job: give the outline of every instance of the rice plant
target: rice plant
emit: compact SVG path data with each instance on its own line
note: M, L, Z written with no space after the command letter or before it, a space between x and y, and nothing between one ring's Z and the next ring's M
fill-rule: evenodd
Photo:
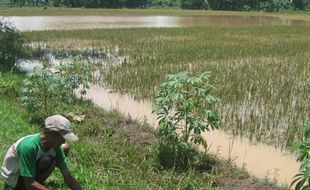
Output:
M246 136L252 139L283 147L289 146L300 139L301 134L296 126L300 126L309 119L310 107L309 97L310 91L310 81L309 77L310 63L310 26L253 26L251 27L207 27L173 28L164 29L160 28L105 29L89 30L32 32L26 33L33 43L41 43L48 44L49 48L61 50L75 50L83 52L82 48L108 54L126 56L126 60L116 66L111 63L107 69L102 70L102 75L105 83L115 90L132 94L138 98L151 98L160 83L166 75L184 71L189 71L197 74L208 70L213 72L212 83L219 87L214 92L221 100L216 106L218 111L222 114L221 123L225 130L236 135Z

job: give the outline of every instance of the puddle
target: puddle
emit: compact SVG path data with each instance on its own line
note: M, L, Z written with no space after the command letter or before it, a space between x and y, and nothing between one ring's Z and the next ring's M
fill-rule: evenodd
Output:
M170 16L11 16L10 19L14 24L18 30L23 31L57 30L89 29L102 28L127 28L154 27L158 28L177 27L209 26L247 26L270 25L309 25L310 22L298 20L291 20L273 17L255 16L188 16L184 17Z
M274 148L274 147L259 143L254 144L245 138L241 139L228 134L220 130L207 132L202 135L207 139L210 149L209 151L225 158L232 159L240 167L245 167L250 174L258 177L264 179L268 178L270 180L276 182L280 185L285 184L290 184L294 175L298 173L299 165L296 161L296 157L289 152ZM153 126L157 126L156 117L152 113L152 103L149 101L136 100L129 95L116 93L99 85L91 85L85 97L92 100L96 104L105 109L110 110L116 109L126 115L130 115L131 117L140 121L145 121Z

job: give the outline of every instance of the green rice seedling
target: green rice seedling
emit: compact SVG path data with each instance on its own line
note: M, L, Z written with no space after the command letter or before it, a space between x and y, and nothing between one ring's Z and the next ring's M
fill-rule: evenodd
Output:
M309 118L309 77L308 73L309 69L310 26L257 26L255 27L202 27L180 28L148 28L89 30L32 32L24 33L35 43L47 43L51 48L60 49L75 50L77 42L82 47L105 53L111 53L116 56L123 55L127 57L124 64L118 65L109 64L107 69L102 69L102 76L109 87L120 92L125 92L133 95L137 98L151 98L166 74L170 74L183 71L189 71L196 74L209 70L214 74L211 81L219 86L214 93L222 100L215 106L222 114L221 123L224 129L230 131L236 135L246 136L253 140L263 141L267 143L282 147L288 147L302 136L292 126Z

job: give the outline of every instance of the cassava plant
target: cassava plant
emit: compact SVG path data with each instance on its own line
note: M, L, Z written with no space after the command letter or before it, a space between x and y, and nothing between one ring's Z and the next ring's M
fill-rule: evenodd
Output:
M210 76L210 72L205 72L197 76L190 76L187 72L183 72L176 74L167 76L164 82L161 83L155 97L155 106L153 112L157 114L159 122L160 151L165 152L165 160L161 160L162 164L170 165L173 164L173 167L182 167L187 166L192 162L191 153L194 144L203 145L206 149L207 145L207 140L202 136L202 132L217 129L219 126L219 118L218 113L214 111L214 104L219 100L210 93L214 87L209 80ZM168 156L167 152L170 152L170 157Z
M51 108L53 108L51 99L54 99L59 96L59 92L58 83L59 79L57 75L53 75L53 72L49 69L45 68L41 70L35 70L27 74L27 75L22 84L21 97L20 99L22 104L26 109L29 113L37 115L43 114L47 116Z
M21 102L28 112L32 114L34 118L43 118L47 116L56 111L60 111L61 107L66 104L69 104L73 102L75 98L74 91L79 89L82 94L86 92L86 88L88 88L88 84L91 80L91 71L90 67L85 60L80 57L71 57L65 61L55 68L49 68L37 69L27 74L26 79L24 79L22 88L21 93Z
M61 63L57 70L58 70L58 75L60 75L63 79L63 86L70 91L71 91L71 95L74 96L74 91L78 89L81 96L86 94L86 89L90 88L89 87L89 82L92 80L91 67L88 61L80 55L78 55L73 57L72 56L68 59Z
M303 127L304 132L303 141L300 143L296 145L297 151L298 149L299 155L297 161L300 161L301 163L299 170L299 173L295 175L293 180L291 184L291 187L295 185L295 190L310 190L310 145L309 141L310 137L310 122Z

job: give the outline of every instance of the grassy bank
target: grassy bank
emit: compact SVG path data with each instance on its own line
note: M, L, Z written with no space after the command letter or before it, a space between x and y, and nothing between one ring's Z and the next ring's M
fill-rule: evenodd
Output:
M224 129L239 135L244 135L257 140L280 146L290 145L299 138L298 128L309 119L309 112L310 104L308 100L310 92L309 74L310 66L309 52L310 46L310 26L260 26L256 27L209 27L158 29L123 29L91 30L59 31L31 32L24 34L33 42L47 44L46 48L61 52L71 50L80 51L84 49L94 52L107 52L117 55L126 55L130 57L119 67L111 66L107 72L103 71L105 80L113 89L123 92L131 93L140 98L152 98L155 90L166 74L174 73L185 70L198 73L208 70L213 72L213 81L217 88L215 93L222 100L216 107L222 115L222 125Z
M71 150L69 159L69 166L74 174L81 183L84 190L119 189L211 189L247 189L274 190L279 188L269 183L262 181L258 181L250 177L242 170L235 167L232 162L220 160L210 154L204 158L204 162L197 163L197 167L183 171L164 170L160 165L157 158L156 145L156 139L154 134L149 127L144 124L138 123L122 116L117 112L106 112L96 107L90 102L79 101L74 105L69 106L59 113L65 115L71 112L78 114L86 114L85 120L80 123L72 121L75 133L80 137L79 141L71 144ZM1 147L0 148L0 162L2 163L4 154L10 145L20 137L40 131L38 124L29 124L30 117L20 106L18 98L20 82L23 78L23 74L18 76L10 74L1 75L0 82L0 119L1 123L0 140ZM49 180L47 184L53 189L66 189L63 184L60 173L55 173ZM1 188L3 184L1 180L0 184Z
M217 11L195 10L167 9L97 9L75 8L56 8L50 7L46 9L35 7L24 7L20 8L16 7L0 7L0 15L5 16L61 16L59 15L76 16L148 16L155 15L178 16L216 16L220 15L225 16L260 16L275 17L296 20L301 20L310 21L310 14L306 12L300 13L279 13L253 12L226 11Z

